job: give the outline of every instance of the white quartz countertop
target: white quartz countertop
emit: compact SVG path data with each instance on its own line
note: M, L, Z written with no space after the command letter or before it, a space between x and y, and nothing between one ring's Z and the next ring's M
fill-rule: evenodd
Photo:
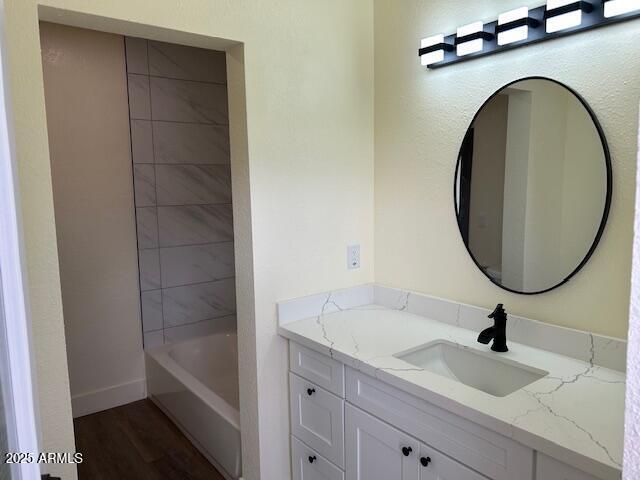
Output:
M347 365L532 448L605 480L620 478L622 464L625 386L625 374L595 365L593 361L585 362L517 343L508 342L509 352L495 355L549 372L548 376L504 397L497 397L406 363L392 355L441 339L482 351L490 351L490 347L477 343L477 332L402 311L371 305L321 315L282 325L278 329L282 336L319 352L326 354Z

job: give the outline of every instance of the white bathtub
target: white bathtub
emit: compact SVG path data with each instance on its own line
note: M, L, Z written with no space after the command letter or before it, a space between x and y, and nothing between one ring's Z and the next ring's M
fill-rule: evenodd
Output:
M239 418L238 371L237 362L237 334L218 334L174 344L148 349L145 353L148 395L177 425L192 442L227 479L237 480L241 475L241 452Z

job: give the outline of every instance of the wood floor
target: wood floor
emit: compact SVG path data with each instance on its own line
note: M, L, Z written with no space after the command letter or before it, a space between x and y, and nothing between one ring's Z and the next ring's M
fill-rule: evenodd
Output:
M168 418L149 400L142 400L131 404L75 419L74 424L77 451L83 453L84 461L78 466L79 480L225 480L195 448Z

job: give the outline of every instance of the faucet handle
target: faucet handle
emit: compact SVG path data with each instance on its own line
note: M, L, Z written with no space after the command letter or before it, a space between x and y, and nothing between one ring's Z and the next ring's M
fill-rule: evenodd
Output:
M489 315L488 314L488 318L494 319L499 318L506 318L506 313L503 307L503 303L499 303L496 307L493 312Z

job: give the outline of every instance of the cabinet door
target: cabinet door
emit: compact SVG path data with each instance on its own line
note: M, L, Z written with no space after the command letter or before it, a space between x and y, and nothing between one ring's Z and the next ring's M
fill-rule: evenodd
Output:
M346 416L345 441L346 445L346 480L419 480L420 468L418 457L420 450L420 444L412 438L353 406L347 404L345 408Z
M468 468L426 445L422 444L418 460L420 465L420 480L487 480L485 477Z

